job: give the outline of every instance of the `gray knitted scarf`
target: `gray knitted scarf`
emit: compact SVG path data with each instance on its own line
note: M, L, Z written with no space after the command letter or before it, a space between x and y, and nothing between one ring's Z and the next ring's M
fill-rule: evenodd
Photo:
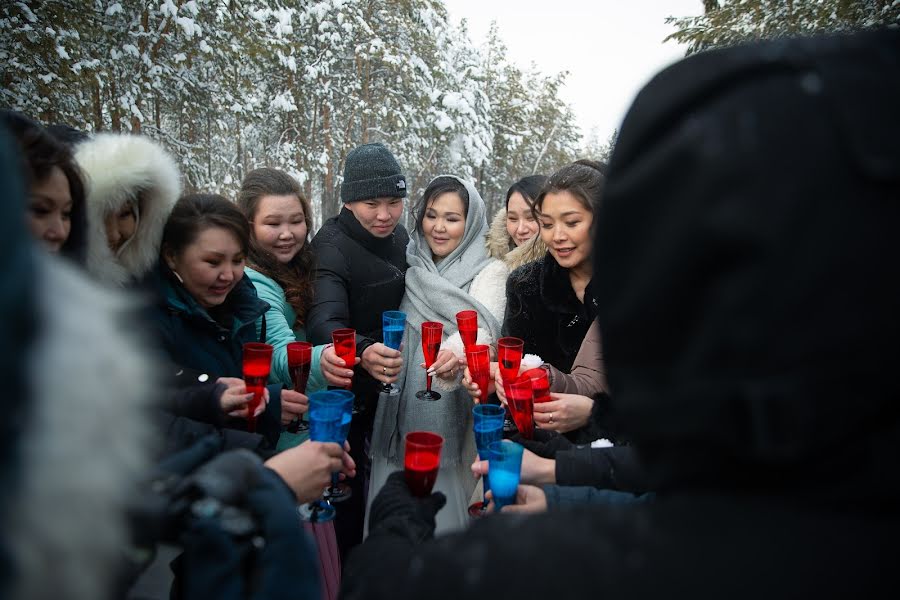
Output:
M436 432L444 438L441 466L458 465L463 459L470 460L475 454L471 433L473 400L461 385L452 390L441 389L439 380L435 377L431 386L443 396L439 401L418 400L414 394L426 386L426 371L419 366L424 360L421 339L421 324L426 321L442 322L444 339L457 331L455 316L461 310L475 309L478 313L479 327L488 331L495 340L499 337L501 323L479 302L467 293L476 275L492 261L483 243L488 227L484 202L473 185L455 176L470 194L464 234L459 246L449 255L435 264L424 236L418 231L411 232L407 253L406 292L399 308L407 314L403 351L404 365L396 385L402 390L400 396L381 395L376 414L371 448L373 455L387 458L400 466L403 456L405 434L411 431L422 430Z

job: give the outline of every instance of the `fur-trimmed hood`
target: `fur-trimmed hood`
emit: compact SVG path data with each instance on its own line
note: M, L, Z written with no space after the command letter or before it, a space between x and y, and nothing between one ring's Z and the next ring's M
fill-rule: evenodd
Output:
M546 253L547 249L539 234L521 246L516 247L512 241L506 229L506 208L501 208L494 214L486 240L486 246L491 257L503 260L511 271L525 264L541 258Z
M159 144L146 137L134 135L105 133L76 146L76 159L86 176L86 194L88 225L88 271L104 283L122 285L133 279L139 279L153 268L158 257L163 228L173 206L181 193L181 179L175 161ZM140 195L135 234L119 250L115 256L108 247L104 223L105 216L120 209L130 200L134 200Z

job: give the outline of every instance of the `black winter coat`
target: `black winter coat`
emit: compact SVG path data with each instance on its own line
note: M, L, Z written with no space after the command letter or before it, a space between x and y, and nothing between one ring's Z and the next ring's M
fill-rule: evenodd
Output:
M543 258L519 267L511 273L507 281L507 304L503 327L503 335L524 339L524 352L539 355L544 361L565 372L570 370L584 338L596 315L593 281L588 284L584 294L584 303L580 302L572 289L567 270L561 267L548 252Z
M179 371L183 369L206 374L205 380L214 381L219 377L242 377L242 349L244 343L259 341L254 323L270 308L267 303L259 299L249 278L243 277L220 308L217 320L205 309L171 276L167 266L160 262L158 270L152 277L157 293L157 301L150 311L149 325L156 335L167 357ZM280 415L280 385L269 385L270 401L264 413L257 419L257 430L274 448L281 430ZM246 431L246 420L228 417L224 424L228 427Z
M311 342L315 344L331 343L331 333L338 328L354 328L357 333L357 357L372 344L382 341L382 313L387 310L397 310L405 292L406 250L409 235L400 224L388 238L377 238L362 227L350 211L343 207L339 215L326 221L311 242L317 265L314 299L307 317L307 333ZM378 383L361 368L356 368L353 388L358 396L378 391Z

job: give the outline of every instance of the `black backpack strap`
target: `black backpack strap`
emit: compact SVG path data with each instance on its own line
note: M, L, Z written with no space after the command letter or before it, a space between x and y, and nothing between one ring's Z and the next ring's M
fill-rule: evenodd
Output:
M259 340L259 342L264 343L266 342L266 319L265 315L262 315L262 319Z

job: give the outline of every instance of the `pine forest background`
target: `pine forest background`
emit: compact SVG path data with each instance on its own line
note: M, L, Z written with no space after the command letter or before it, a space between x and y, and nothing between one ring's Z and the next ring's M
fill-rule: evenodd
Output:
M178 157L187 190L217 191L232 196L245 172L262 165L286 169L300 181L313 205L315 227L339 211L340 176L347 151L362 143L382 141L398 156L414 199L433 176L449 172L474 179L492 212L502 205L508 185L523 175L550 172L578 157L608 159L616 132L580 132L571 108L558 95L567 73L548 74L512 63L495 26L485 40L472 41L464 24L453 24L441 0L26 0L0 2L0 106L17 109L46 123L65 123L86 131L129 131L157 138ZM898 22L900 0L704 0L704 15L668 19L675 32L669 37L687 45L690 53L755 38Z

